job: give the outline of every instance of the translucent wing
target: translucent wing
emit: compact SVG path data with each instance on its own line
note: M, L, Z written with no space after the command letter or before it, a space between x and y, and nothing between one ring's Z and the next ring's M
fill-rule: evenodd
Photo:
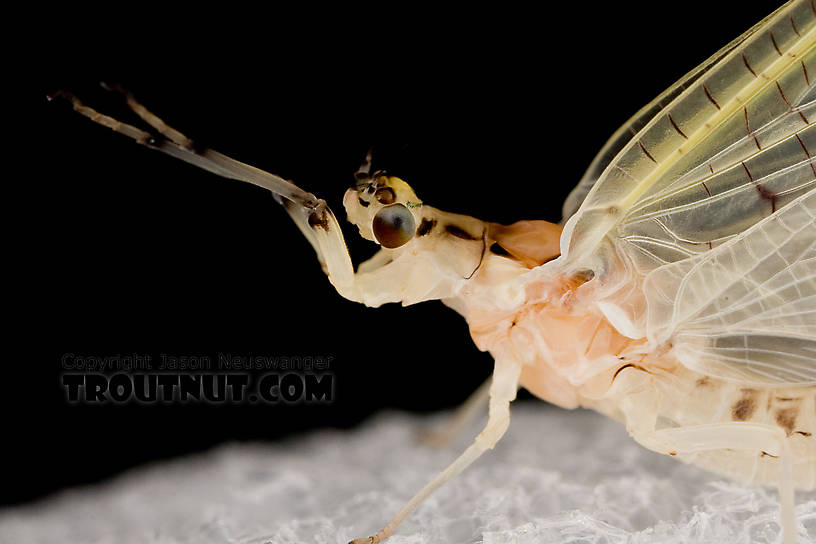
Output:
M562 210L562 222L566 221L577 211L589 192L598 180L599 177L625 145L631 141L634 135L678 96L682 91L708 72L711 67L749 38L769 20L775 15L775 12L727 45L689 73L639 111L613 134L598 153L581 179L565 200Z
M644 289L648 304L648 335L659 344L671 338L675 353L686 366L706 374L752 383L816 384L816 190L812 190L775 214L715 250L661 267L647 276Z
M670 318L652 308L666 304L670 293L691 297L687 286L693 281L677 275L682 271L691 274L696 263L735 258L736 236L754 232L745 250L764 247L758 240L777 227L777 215L794 202L805 210L813 201L800 200L816 192L816 168L811 154L816 152L816 7L812 1L789 2L663 94L657 105L641 111L630 128L644 124L630 139L620 130L609 142L571 198L578 201L586 193L579 209L566 223L561 242L563 274L592 269L604 289L597 305L621 331L633 337L674 335L672 341L687 366L730 378L750 376L759 382L800 383L816 380L816 356L810 343L816 336L815 326L800 328L795 341L786 327L775 330L776 318L761 322L767 333L762 339L753 332L732 336L732 298L720 301L718 306L697 307L698 313L679 313ZM784 266L764 261L760 268L774 277L794 273L797 278L810 278L816 265L805 251ZM810 370L794 372L782 369L784 356L777 346L802 340L799 363ZM758 280L739 267L748 263L736 260L726 278L750 292ZM709 333L692 341L692 322L713 325L719 317L725 320ZM770 313L789 311L788 301L773 297L762 300ZM730 359L720 354L738 338L744 342L742 355ZM804 290L799 308L814 308L814 299ZM812 224L814 217L800 214L795 217ZM771 359L778 358L776 373Z

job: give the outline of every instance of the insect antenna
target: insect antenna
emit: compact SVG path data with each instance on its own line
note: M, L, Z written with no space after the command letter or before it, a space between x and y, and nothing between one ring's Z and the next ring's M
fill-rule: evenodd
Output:
M360 183L365 182L371 179L370 173L372 162L372 147L367 152L363 161L357 171L354 175L355 179Z

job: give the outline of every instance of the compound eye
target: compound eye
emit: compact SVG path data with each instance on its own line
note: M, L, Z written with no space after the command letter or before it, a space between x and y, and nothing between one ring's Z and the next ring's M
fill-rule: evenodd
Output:
M382 246L391 249L399 247L408 242L413 236L416 229L415 225L415 221L412 214L407 207L401 204L394 204L382 208L375 216L373 220L372 229L375 237Z

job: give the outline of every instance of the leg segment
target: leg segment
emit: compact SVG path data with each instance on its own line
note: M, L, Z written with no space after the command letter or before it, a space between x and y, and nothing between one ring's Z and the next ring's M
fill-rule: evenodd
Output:
M633 432L633 437L644 446L658 452L671 455L723 449L743 449L756 451L758 455L763 451L780 459L779 489L781 510L782 543L787 544L796 544L796 531L792 457L785 433L777 427L747 422L729 422L723 423L671 428L647 432Z
M425 444L432 447L442 447L450 443L458 434L461 429L471 421L480 412L482 408L488 404L491 380L489 377L483 384L476 389L444 424L442 427L425 431L420 434L420 440Z
M460 473L483 454L487 449L492 449L508 428L509 424L509 405L516 395L521 367L513 361L502 362L497 359L490 388L489 417L485 427L472 444L451 464L435 477L412 498L397 514L387 526L373 536L353 540L350 544L377 544L392 535L399 525L426 499L434 492Z
M124 94L128 106L162 136L157 136L139 128L98 112L82 103L78 98L66 92L60 91L48 96L49 100L60 98L68 100L77 112L95 122L130 138L141 145L160 151L223 177L251 183L271 191L315 249L322 267L339 293L347 299L365 303L366 287L378 284L388 272L373 271L365 275L365 281L359 280L355 275L351 260L337 219L324 201L301 189L289 181L246 164L209 149L198 149L190 139L180 132L172 128L142 105L128 92L116 86L105 86L110 90ZM360 170L360 175L365 176L370 168L371 155L370 151ZM381 300L369 305L377 305L391 300Z
M182 147L191 151L195 149L194 142L180 132L171 127L136 100L132 93L118 85L102 83L102 87L106 90L119 93L123 95L129 108L143 120L156 130L163 136Z
M268 173L209 149L197 150L190 139L170 127L140 104L127 92L117 88L111 88L124 93L130 108L165 138L155 136L136 127L102 114L83 104L77 97L62 91L50 95L48 99L65 98L72 104L74 110L95 122L127 136L142 145L165 153L226 178L244 181L267 189L305 208L318 211L325 209L325 203L283 178Z
M289 181L246 164L209 149L197 149L192 140L171 127L137 101L132 94L118 86L103 85L106 89L124 94L129 107L143 120L159 133L161 137L98 112L82 103L78 98L67 92L60 91L48 96L49 100L64 98L70 102L74 110L92 121L130 138L141 145L167 154L223 177L251 183L271 191L279 203L283 204L289 214L317 252L318 258L325 272L337 279L332 282L343 287L353 301L357 299L353 286L353 270L339 226L331 211L323 200L301 189ZM322 227L324 235L319 236L313 231L318 227Z

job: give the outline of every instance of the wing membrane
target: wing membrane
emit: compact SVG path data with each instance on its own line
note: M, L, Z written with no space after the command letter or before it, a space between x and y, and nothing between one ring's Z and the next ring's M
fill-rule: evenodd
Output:
M709 375L759 384L816 384L816 191L810 191L780 211L713 251L661 267L650 274L644 283L644 292L649 302L648 335L660 344L671 338L676 347L675 352L686 366Z
M638 258L642 273L664 262L709 249L708 242L720 242L780 208L783 202L770 203L759 213L760 202L768 195L782 192L793 198L786 185L768 191L751 181L751 168L779 161L793 163L811 160L810 133L800 137L806 146L794 155L789 151L793 147L775 145L809 127L816 118L813 96L816 77L816 13L809 2L794 2L777 11L736 46L708 67L626 144L600 176L574 216L568 221L562 251L576 267L598 268L597 253L605 238L627 238L640 247L627 249L633 254L651 256L654 262L648 266ZM743 172L743 185L755 187L751 196L756 214L729 233L722 232L707 239L695 238L680 229L673 238L659 226L643 227L642 223L661 213L669 213L680 204L711 208L715 194L708 182L720 188L719 182L729 179L750 160L749 175ZM659 248L668 245L684 249L673 256ZM654 239L656 243L638 239L642 228L647 228L646 238ZM676 243L687 239L697 242L698 248ZM692 232L697 225L686 220ZM665 232L659 237L656 228Z
M570 218L578 209L602 173L610 164L615 157L634 136L651 120L678 96L684 90L708 72L710 68L749 38L769 20L775 16L775 12L724 47L699 66L692 70L672 86L639 111L613 134L592 162L580 181L567 197L563 206L562 212L563 222Z
M623 334L634 337L647 336L652 342L673 344L674 352L687 367L715 376L762 384L816 384L816 164L816 4L810 0L791 1L684 78L636 116L609 141L565 205L565 215L583 198L578 211L567 220L561 240L560 273L593 270L600 286L598 307Z

